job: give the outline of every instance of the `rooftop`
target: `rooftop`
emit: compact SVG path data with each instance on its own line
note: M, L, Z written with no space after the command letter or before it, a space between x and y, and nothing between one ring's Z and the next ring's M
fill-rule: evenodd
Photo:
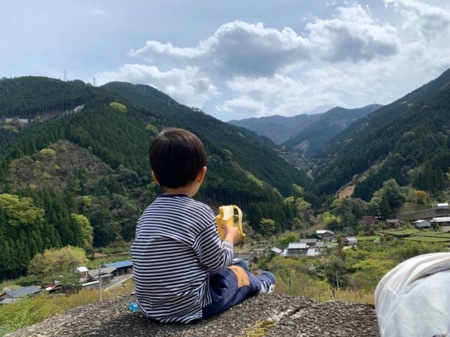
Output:
M104 267L123 268L128 268L133 266L133 265L132 261L130 261L126 260L128 261L123 261L112 263L105 264L101 267L103 268Z
M7 291L1 294L0 295L1 296L6 295L6 297L13 298L17 298L28 295L40 292L42 290L40 287L32 285L33 286L29 286L13 290Z
M307 249L307 244L305 243L289 243L288 249Z

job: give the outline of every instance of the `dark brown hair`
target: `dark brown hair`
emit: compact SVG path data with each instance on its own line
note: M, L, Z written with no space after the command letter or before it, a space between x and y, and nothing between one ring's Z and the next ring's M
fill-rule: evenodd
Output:
M166 128L153 139L150 145L148 155L151 168L161 187L176 188L185 186L194 181L200 171L206 164L206 151L202 142L197 136L187 130L176 128Z

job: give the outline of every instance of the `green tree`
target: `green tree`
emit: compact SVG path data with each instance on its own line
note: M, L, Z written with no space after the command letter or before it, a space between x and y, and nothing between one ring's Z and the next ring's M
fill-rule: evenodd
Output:
M78 275L76 273L70 272L65 272L67 273L63 273L59 278L58 276L58 281L62 283L63 288L63 292L68 295L78 293L82 288L83 287Z
M367 207L366 210L367 214L377 216L379 216L381 213L380 207L381 203L381 198L379 197L374 197L376 196L372 197L369 203L367 203Z
M414 190L414 195L418 203L425 205L429 205L431 198L430 200L430 196L426 191L418 190Z
M342 227L348 227L355 228L357 224L357 217L353 213L354 206L355 204L351 198L347 198L343 199L342 198L338 198L333 201L331 206L332 208L331 212L335 215L341 220L340 222Z
M150 124L148 124L145 129L147 133L148 132L151 136L156 136L159 132L158 128L154 125Z
M446 251L445 245L440 244L422 243L412 242L407 242L400 246L396 247L390 251L392 258L398 258L396 259L406 260L413 257L424 254L437 252L441 252Z
M307 202L304 198L300 197L296 199L295 200L295 206L297 214L297 216L301 221L301 223L306 224L311 222L311 218L313 217L313 211L311 205L311 203Z
M296 234L292 233L287 233L279 238L279 241L281 248L285 248L288 247L289 243L295 242L298 241L298 237Z
M127 107L125 105L118 102L112 102L108 105L112 108L120 112L127 112Z
M56 154L56 151L52 149L48 148L46 148L41 150L40 150L38 154L38 158L42 160L49 160L55 158Z
M380 214L384 220L385 219L389 218L392 214L393 212L390 206L386 196L383 194L381 198L379 207L380 213Z
M60 249L49 249L44 251L44 253L35 255L29 264L28 270L29 274L39 276L43 278L54 278L62 274L72 272L77 267L81 266L87 262L85 251L82 248L67 246Z
M388 204L391 209L396 209L402 206L405 200L405 196L395 179L389 179L383 183L383 185L382 189L376 192L375 195L377 195L381 194L381 197L385 197Z
M94 241L93 234L93 228L90 223L88 218L85 216L81 214L73 214L72 212L71 217L72 219L78 227L81 233L81 238L83 242L83 248L87 251L91 251L93 247L93 239Z
M353 266L357 271L351 275L351 280L350 282L353 287L359 290L363 290L369 292L374 290L383 276L394 267L398 263L394 260L385 259L384 254L377 254L373 253L371 258L367 258L356 263Z
M327 257L320 260L323 275L328 282L332 290L347 287L348 285L350 273L344 259L342 257L335 255L331 255Z
M260 227L261 231L263 234L272 235L275 231L276 230L275 221L272 219L270 219L262 218L260 222Z
M340 223L341 223L341 219L337 216L327 211L319 215L319 220L323 222L325 224L326 228L333 231L338 230L341 228Z
M38 223L42 223L44 219L44 210L35 206L33 202L33 199L24 197L20 198L19 196L4 193L0 195L0 212L2 212L4 216L5 221L9 224L14 226L34 224Z

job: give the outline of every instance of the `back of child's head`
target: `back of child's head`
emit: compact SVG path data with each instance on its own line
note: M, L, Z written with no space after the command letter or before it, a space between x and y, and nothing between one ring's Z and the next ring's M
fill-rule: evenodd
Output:
M166 128L153 139L150 145L148 156L151 168L153 173L161 187L174 188L182 187L194 181L200 171L206 164L206 152L203 144L199 138L192 133L186 130L177 128Z

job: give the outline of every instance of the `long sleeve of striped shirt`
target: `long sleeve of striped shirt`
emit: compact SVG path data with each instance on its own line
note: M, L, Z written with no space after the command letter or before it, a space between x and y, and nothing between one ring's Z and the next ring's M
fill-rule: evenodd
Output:
M133 263L136 293L139 306L145 315L163 322L176 322L187 323L193 320L201 318L202 308L211 303L209 291L208 276L208 271L218 271L232 263L233 254L233 244L228 241L221 241L218 235L214 215L210 207L184 195L161 195L145 210L138 221L136 231L136 237L131 249Z

